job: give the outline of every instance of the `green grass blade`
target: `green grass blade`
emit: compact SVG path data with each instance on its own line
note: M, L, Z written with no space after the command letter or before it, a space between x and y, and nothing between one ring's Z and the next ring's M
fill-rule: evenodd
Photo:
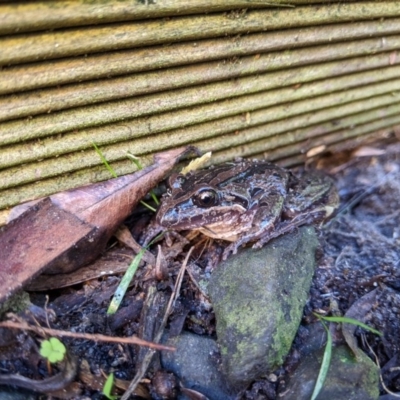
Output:
M127 154L128 159L132 161L136 166L139 169L137 170L141 170L143 169L143 165L141 164L140 159L128 151Z
M114 178L116 178L118 177L116 173L113 169L109 164L108 162L101 151L95 143L96 142L92 142L92 144L95 150L99 156L101 160L107 169Z
M145 207L149 209L150 211L154 212L158 211L157 210L145 202L144 201L140 201L141 204Z
M345 317L337 317L333 316L327 317L320 316L318 317L329 322L346 323L352 324L358 326L371 332L379 336L383 336L382 332L379 331L357 320L351 318Z
M128 268L116 290L108 308L107 313L109 315L113 314L117 311L129 285L135 274L145 251L147 250L144 247L135 257Z
M129 285L135 274L145 251L156 241L164 235L164 231L158 235L145 247L137 254L131 263L124 275L114 294L113 298L110 303L107 313L109 315L113 314L117 311Z
M315 400L320 392L327 376L331 360L332 352L332 337L330 332L326 325L321 321L327 333L327 341L322 362L312 395L311 400Z
M114 170L110 165L99 148L98 147L93 141L92 144L100 158L106 168L114 178L117 178L118 176ZM143 168L138 158L128 153L128 158L132 160L138 168L139 170ZM140 201L140 203L151 211L156 213L156 209L151 206L145 202L144 201ZM157 205L159 205L159 201L152 190L150 193L152 197L156 204ZM136 161L133 160L135 159Z
M128 159L129 159L135 164L139 171L143 169L143 165L141 164L140 159L128 151L127 154ZM159 205L160 203L155 194L153 191L150 191L150 194L154 201L156 205ZM142 202L143 205L151 210L155 212L156 210L152 207L150 206L146 203Z
M160 202L153 191L150 191L150 194L153 199L154 203L155 202L157 206L161 203Z

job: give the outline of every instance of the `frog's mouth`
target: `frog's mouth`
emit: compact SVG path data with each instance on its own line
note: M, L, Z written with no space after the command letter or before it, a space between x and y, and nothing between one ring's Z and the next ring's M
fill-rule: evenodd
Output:
M205 224L204 217L203 215L183 215L178 212L175 208L173 208L163 213L159 213L156 218L156 222L160 225L167 228L172 228L178 230L195 229Z
M205 235L216 239L220 239L232 242L234 242L238 240L240 232L236 233L232 232L232 230L227 231L223 231L219 229L214 229L213 231L212 227L208 226L204 226L204 227L197 229Z
M179 230L191 229L196 230L205 227L209 227L212 231L219 232L226 231L228 232L237 230L234 228L239 225L237 222L241 215L246 214L246 209L240 205L237 204L232 206L223 206L213 207L206 209L193 209L191 213L182 214L175 208L171 208L165 212L161 212L158 214L156 219L158 224L167 228L173 228Z

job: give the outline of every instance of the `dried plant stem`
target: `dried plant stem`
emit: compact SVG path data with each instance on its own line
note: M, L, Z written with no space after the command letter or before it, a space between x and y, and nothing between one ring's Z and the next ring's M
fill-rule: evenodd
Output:
M174 347L161 345L157 343L149 342L136 337L125 338L115 337L108 336L100 334L93 334L73 332L54 329L29 325L26 323L10 321L4 321L0 323L0 327L15 329L28 330L33 331L40 335L49 335L57 337L71 337L77 339L82 339L103 342L115 343L134 344L151 348L152 349L174 351L175 349Z
M194 247L191 247L187 254L183 263L179 271L173 291L171 295L164 314L162 321L158 330L153 339L155 343L159 343L164 332L167 322L168 318L172 311L175 302L180 293L180 289L186 267ZM121 398L121 400L128 400L130 396L136 388L146 372L149 365L155 352L154 350L149 350L144 357L142 362L135 376L131 382L128 388L124 394Z

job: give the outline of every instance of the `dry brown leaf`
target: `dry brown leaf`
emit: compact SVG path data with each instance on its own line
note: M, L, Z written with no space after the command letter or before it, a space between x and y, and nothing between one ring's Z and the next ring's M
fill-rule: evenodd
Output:
M355 302L349 309L346 313L344 317L355 319L361 322L365 322L365 317L370 311L374 304L376 300L377 293L377 289L376 289L366 294ZM355 330L357 329L357 325L349 324L342 324L342 332L346 342L353 352L356 357L358 357L358 353L362 351L358 347L357 341L354 335Z
M97 258L111 236L136 205L173 167L180 157L192 150L191 148L181 148L161 153L155 156L155 164L135 173L81 188L60 193L39 201L8 224L0 228L0 287L0 301L5 299L40 273L44 271L55 274L73 271Z

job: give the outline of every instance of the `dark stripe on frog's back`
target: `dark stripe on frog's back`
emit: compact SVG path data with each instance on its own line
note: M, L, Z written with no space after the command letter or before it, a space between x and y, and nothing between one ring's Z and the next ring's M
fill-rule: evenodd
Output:
M253 177L257 174L263 175L267 169L277 169L278 167L268 162L253 162L244 160L239 162L222 164L215 167L214 169L210 170L211 175L213 179L209 180L205 177L204 183L207 183L214 187L218 186L221 187L225 187L233 182L238 183L245 182L249 177Z
M203 187L209 187L217 189L222 189L230 184L235 183L239 184L246 181L249 177L254 178L254 176L258 174L261 176L265 174L266 170L280 168L268 162L254 162L243 160L244 161L227 163L218 165L206 170L201 170L190 173L182 184L179 192L174 193L174 199L178 200L182 203L192 196L195 192ZM231 194L237 198L237 202L245 207L248 202L238 196L234 193ZM249 186L247 190L252 190Z
M236 167L234 163L226 163L224 164L218 165L209 169L196 171L190 173L186 176L182 184L178 193L176 193L175 199L182 199L186 197L190 197L194 192L202 187L209 187L218 189L221 183L221 179L226 175L228 180L232 178L232 170ZM245 168L246 171L249 168Z
M213 177L217 177L225 171L229 171L233 168L227 164L223 164L209 169L191 172L184 177L185 179L181 186L181 190L185 192L190 192L194 187L205 183L209 186L215 186ZM196 185L193 184L196 183Z
M179 192L175 194L174 198L177 199L183 200L191 195L203 187L215 188L217 190L226 186L232 182L242 182L250 175L252 167L253 166L246 162L242 162L238 163L226 163L211 167L210 169L195 171L187 175L180 188Z

